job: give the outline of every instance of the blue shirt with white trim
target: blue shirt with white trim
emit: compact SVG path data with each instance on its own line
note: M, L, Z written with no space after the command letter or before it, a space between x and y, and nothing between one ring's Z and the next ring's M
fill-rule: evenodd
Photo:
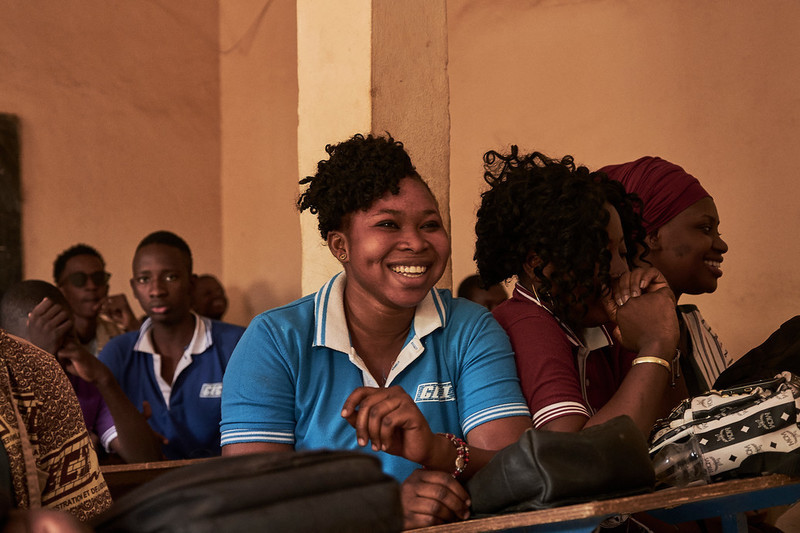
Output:
M244 331L243 327L216 321L195 314L196 319L193 337L176 369L172 384L166 384L160 374L160 356L155 353L151 338L151 321L147 319L138 332L131 332L112 338L102 350L99 359L108 366L128 398L140 411L144 400L151 404L152 414L148 421L152 429L170 441L162 448L167 459L178 459L216 456L221 454L219 429L223 375L235 346Z
M359 386L379 386L350 343L343 307L344 274L340 273L314 294L282 307L262 313L253 320L235 350L224 378L221 432L223 445L250 442L290 443L297 450L320 449L356 449L375 454L380 458L387 473L402 481L419 465L402 458L358 446L355 431L340 414L346 398ZM417 307L409 335L386 380L386 386L399 385L413 398L434 432L450 432L462 438L478 425L503 417L531 416L521 393L508 338L489 312L470 301L453 298L448 290L433 289Z

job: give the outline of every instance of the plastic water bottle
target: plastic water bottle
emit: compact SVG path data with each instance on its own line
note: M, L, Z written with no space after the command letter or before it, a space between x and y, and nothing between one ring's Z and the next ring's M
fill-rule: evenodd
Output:
M692 435L684 441L668 444L659 450L652 459L656 477L657 483L675 487L682 487L692 484L707 484L710 480L700 448L695 436Z

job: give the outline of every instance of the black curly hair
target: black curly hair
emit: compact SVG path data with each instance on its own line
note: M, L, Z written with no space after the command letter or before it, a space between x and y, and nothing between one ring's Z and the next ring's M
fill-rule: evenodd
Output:
M65 271L67 262L74 257L84 255L97 257L105 268L105 261L99 252L94 248L81 242L63 251L56 259L53 266L53 277L54 281L57 285L61 283L61 277Z
M315 175L307 177L299 182L302 186L308 184L307 189L298 197L297 206L301 212L307 209L318 217L318 228L323 239L327 239L328 233L342 229L347 215L358 210L366 210L377 200L389 192L395 195L399 194L399 181L408 177L417 180L430 190L413 165L401 142L395 141L389 134L385 137L356 134L350 139L335 145L327 145L325 149L330 159L319 161Z
M585 166L576 166L572 157L568 155L559 160L550 158L538 152L520 156L516 145L507 156L491 150L484 155L484 178L490 187L481 196L481 205L477 213L475 259L481 278L487 286L515 276L524 276L523 266L532 251L541 261L533 270L542 287L540 294L557 317L573 328L579 326L588 309L587 302L598 297L610 281L611 254L608 249L609 237L606 230L610 216L603 204L608 203L615 207L620 217L629 254L628 261L632 266L636 253L642 258L647 252L640 215L641 203L635 195L626 193L620 183L610 180L603 172L590 172ZM543 271L549 265L553 266L552 274L545 275Z

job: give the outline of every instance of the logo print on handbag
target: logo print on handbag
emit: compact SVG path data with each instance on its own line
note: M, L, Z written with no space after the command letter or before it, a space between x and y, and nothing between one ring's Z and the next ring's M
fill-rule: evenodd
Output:
M716 438L718 442L725 442L725 443L733 441L734 437L733 432L730 427L724 427L717 435L716 433Z
M762 452L763 445L753 444L749 444L745 446L745 451L748 456L757 454Z
M781 436L790 446L794 446L798 441L798 433L794 431L790 430L785 430L787 431L782 432Z
M756 420L756 424L759 428L768 430L773 429L777 426L776 425L772 416L770 412L764 412Z

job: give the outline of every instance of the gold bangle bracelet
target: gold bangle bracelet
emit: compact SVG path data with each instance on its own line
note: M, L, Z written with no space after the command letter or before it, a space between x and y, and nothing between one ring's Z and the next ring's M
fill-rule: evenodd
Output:
M632 366L643 363L652 363L660 365L665 368L668 372L672 373L672 367L670 363L666 360L662 358L653 356L641 356L643 357L638 357L633 360Z

